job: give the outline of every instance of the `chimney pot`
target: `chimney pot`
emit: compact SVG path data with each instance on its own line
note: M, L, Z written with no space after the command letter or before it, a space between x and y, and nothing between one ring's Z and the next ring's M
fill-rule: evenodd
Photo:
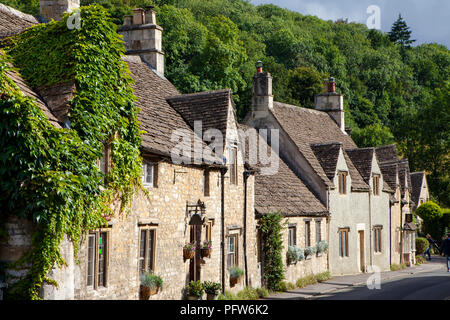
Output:
M144 9L140 8L135 8L137 9L133 9L133 24L136 25L140 25L144 23L145 21L145 16Z
M331 77L329 79L329 87L328 92L334 93L336 92L335 85L335 78Z
M123 25L126 26L130 26L132 25L132 21L133 17L132 15L125 15L124 17L124 21Z
M263 71L262 61L258 60L260 61L257 61L256 65L257 73L262 73Z
M57 21L62 19L62 15L66 12L70 12L80 7L80 0L40 0L40 14L45 21L48 22L52 20L52 19Z

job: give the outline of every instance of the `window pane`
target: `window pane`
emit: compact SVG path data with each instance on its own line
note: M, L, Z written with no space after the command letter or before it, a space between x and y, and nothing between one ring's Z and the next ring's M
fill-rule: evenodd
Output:
M321 223L320 221L316 221L316 243L320 242L321 240Z
M149 230L148 251L147 249L148 272L149 271L154 271L154 252L153 252L155 237L155 231L153 230Z
M147 168L146 183L152 186L153 186L153 178L154 170L154 166L153 164L149 165L148 163Z
M87 284L88 286L92 286L94 281L93 282L94 274L94 259L95 239L95 235L89 235L88 238L88 261Z
M142 165L142 174L141 179L143 184L144 183L146 182L146 178L147 166L144 162Z
M99 234L99 243L98 248L99 246L98 257L99 264L98 275L98 286L105 286L106 272L106 247L107 249L106 242L106 234L107 233L103 232Z
M139 263L139 269L141 273L144 273L146 271L145 268L145 260L146 242L146 230L141 230L140 246Z

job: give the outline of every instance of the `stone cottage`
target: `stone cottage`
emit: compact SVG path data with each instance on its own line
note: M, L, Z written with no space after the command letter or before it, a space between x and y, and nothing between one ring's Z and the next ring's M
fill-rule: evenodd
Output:
M415 236L417 227L413 222L411 211L411 181L409 171L409 165L407 159L399 159L396 147L394 144L376 148L376 154L381 166L381 170L386 181L394 192L391 196L390 201L390 224L391 242L390 246L391 250L390 257L391 264L397 264L404 263L409 266L415 264Z
M240 291L245 285L259 287L261 277L257 262L256 229L254 213L254 175L238 150L239 138L234 104L230 89L183 95L164 77L164 61L161 49L161 28L156 23L156 15L152 8L134 10L134 16L125 18L125 24L118 32L124 35L128 55L122 58L127 64L135 83L133 87L140 111L137 117L143 131L141 153L143 160L142 182L148 193L148 198L142 190L133 195L130 214L119 215L120 202L110 204L116 213L105 228L91 231L83 237L76 263L73 254L73 246L66 238L60 249L68 265L61 269L55 267L48 276L59 282L58 288L48 285L42 286L41 297L45 299L139 299L140 273L153 272L161 276L164 282L164 289L150 299L183 299L185 285L192 280L220 282L225 290ZM73 85L55 85L50 90L39 92L28 86L18 73L13 72L8 75L24 94L32 97L54 126L67 127L68 101L73 94ZM10 235L7 241L1 244L0 261L14 262L29 248L32 224L12 217L4 224ZM39 21L1 4L0 14L8 17L18 28L8 31L10 36ZM61 2L72 8L76 1L41 1L41 12L45 12L44 20L61 19ZM223 153L219 159L208 146L211 132L223 138ZM244 270L243 280L231 287L229 273L231 267L238 267ZM193 258L185 259L182 249L186 242L196 242L196 252ZM99 170L107 173L112 164L106 146L104 157L99 160ZM206 240L212 241L212 253L207 256L201 256L200 243ZM24 275L19 273L8 269L9 275ZM204 158L198 156L199 149Z
M343 96L335 92L334 79L324 85L324 93L316 96L314 110L286 104L274 101L272 93L272 78L259 67L254 77L252 108L245 118L245 122L248 126L258 129L276 129L279 133L279 155L281 160L300 181L304 188L289 189L285 197L297 197L303 201L313 203L315 207L310 212L328 212L327 228L321 229L326 232L325 239L329 244L329 270L335 275L356 273L369 271L369 266L376 266L383 270L389 270L389 198L392 191L385 181L374 148L359 149L345 130L343 104ZM299 239L312 239L309 234L316 234L315 219L300 217L298 223ZM255 209L258 210L258 196L269 198L270 192L260 186L256 175L255 194ZM277 179L276 175L264 179ZM285 247L289 244L286 238ZM300 241L301 246L306 244Z
M413 202L412 207L413 210L417 209L421 204L430 200L429 191L428 185L425 172L421 171L422 172L416 172L410 173L411 187L411 201Z

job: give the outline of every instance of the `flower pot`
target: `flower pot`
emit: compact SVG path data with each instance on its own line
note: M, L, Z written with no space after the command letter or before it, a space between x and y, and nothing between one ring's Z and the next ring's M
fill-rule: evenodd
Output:
M200 298L199 296L193 295L187 295L187 300L199 300Z
M207 294L207 300L217 300L218 296L218 294L208 293Z
M212 249L203 249L202 247L201 252L201 257L209 257L210 259Z
M240 277L230 277L230 283L231 287L232 287L239 283L240 281Z
M192 259L195 255L195 251L184 249L183 248L184 258L185 260Z
M160 287L152 288L145 286L141 285L140 288L140 299L143 300L147 300L149 299L151 295L153 295L157 293Z

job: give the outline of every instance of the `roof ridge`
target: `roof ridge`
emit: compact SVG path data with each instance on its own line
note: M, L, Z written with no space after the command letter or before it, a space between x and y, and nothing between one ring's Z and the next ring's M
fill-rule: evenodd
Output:
M186 98L194 97L198 97L212 95L222 93L231 93L231 89L229 88L225 88L227 89L221 89L209 91L204 91L192 93L176 95L174 96L170 96L165 99L169 100L176 100Z
M292 109L297 110L309 112L319 114L324 114L328 115L329 114L323 111L320 111L315 109L298 106L281 102L277 101L274 101L274 103L281 104L282 106L292 108Z
M317 146L321 146L336 145L342 145L342 142L336 141L338 142L334 142L320 143L313 143L309 145L313 147Z
M28 22L39 23L39 20L35 17L32 15L24 13L18 10L4 4L0 3L0 11L7 13L28 21Z

